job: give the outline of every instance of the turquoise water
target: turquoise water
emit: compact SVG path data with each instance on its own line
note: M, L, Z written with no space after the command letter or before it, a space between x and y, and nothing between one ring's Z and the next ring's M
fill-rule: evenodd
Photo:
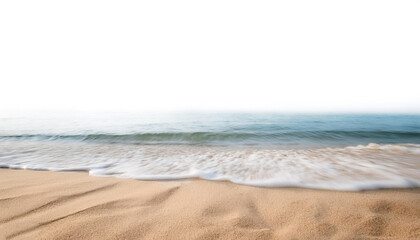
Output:
M362 115L350 114L322 115L250 113L150 113L146 114L134 113L40 113L29 116L1 116L0 121L0 167L62 171L69 170L84 170L95 176L108 176L151 180L193 178L201 178L211 180L226 180L241 184L261 186L293 186L328 189L354 190L389 187L420 187L420 115Z
M55 116L51 118L38 117L34 118L0 118L0 138L55 140L94 141L145 144L186 144L209 145L269 145L291 147L340 146L355 145L373 143L383 144L390 143L420 143L420 115L296 115L274 114L230 114L226 113L208 114L188 113L190 114L110 114L78 116L73 117L63 116Z

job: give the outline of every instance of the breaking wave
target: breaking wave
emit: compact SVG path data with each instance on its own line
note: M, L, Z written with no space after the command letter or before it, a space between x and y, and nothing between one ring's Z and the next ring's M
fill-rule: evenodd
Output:
M61 171L71 171L78 170L87 171L93 176L129 178L144 180L164 180L198 178L218 181L223 180L241 184L260 186L286 186L343 190L359 190L377 188L387 188L420 187L420 144L375 144L341 147L330 147L303 149L281 149L276 147L238 146L208 146L162 145L111 144L107 142L59 141L49 141L2 139L0 143L0 166L10 168Z

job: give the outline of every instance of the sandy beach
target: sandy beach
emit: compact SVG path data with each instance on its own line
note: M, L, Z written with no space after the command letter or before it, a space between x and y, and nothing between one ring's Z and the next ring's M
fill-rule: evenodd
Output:
M56 172L0 169L0 238L11 239L420 239L420 189L398 189L355 192L332 191L292 188L264 188L239 185L226 182L216 182L197 180L182 182L149 182L125 179L92 177L84 172Z

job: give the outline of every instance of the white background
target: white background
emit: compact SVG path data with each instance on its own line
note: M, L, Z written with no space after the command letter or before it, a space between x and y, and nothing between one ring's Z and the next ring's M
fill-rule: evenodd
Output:
M420 1L355 0L347 1L299 1L196 0L104 1L81 0L63 1L14 1L0 1L0 112L50 110L104 111L179 110L318 112L420 112Z

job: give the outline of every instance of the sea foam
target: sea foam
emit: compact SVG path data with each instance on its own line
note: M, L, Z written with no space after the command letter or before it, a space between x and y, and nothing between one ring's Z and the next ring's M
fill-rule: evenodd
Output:
M240 184L269 187L299 187L341 190L357 190L382 188L420 187L420 144L374 144L340 147L332 147L297 149L287 149L270 146L261 147L249 146L200 146L178 145L145 145L74 141L41 141L30 139L0 139L0 167L9 168L60 171L88 171L92 176L129 178L143 180L167 180L197 178L218 181L229 181Z

